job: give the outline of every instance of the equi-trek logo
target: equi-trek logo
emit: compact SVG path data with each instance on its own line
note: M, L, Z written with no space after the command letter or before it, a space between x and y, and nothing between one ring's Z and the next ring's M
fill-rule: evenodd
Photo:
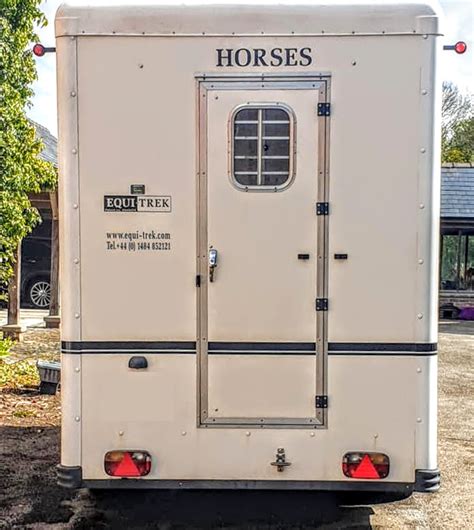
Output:
M104 212L137 212L160 213L167 213L171 212L171 196L158 196L136 195L104 195Z
M216 67L222 67L309 67L313 62L312 49L308 47L298 48L281 48L277 47L272 49L256 48L244 48L232 49L228 48L216 49Z

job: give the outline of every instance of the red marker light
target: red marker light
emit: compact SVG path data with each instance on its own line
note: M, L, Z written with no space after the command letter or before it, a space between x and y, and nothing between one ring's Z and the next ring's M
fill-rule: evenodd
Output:
M46 49L45 48L42 44L38 43L36 44L35 44L32 51L37 57L42 57L46 53Z
M374 453L353 452L344 454L342 464L342 469L345 476L355 479L366 479L364 480L381 479L385 478L389 475L390 464L388 456L382 453Z
M456 53L461 54L465 53L467 49L467 44L461 40L454 45L454 49Z
M151 469L151 455L146 451L125 451L117 450L106 453L104 460L104 467L107 474L112 476L121 477L138 477L148 475Z

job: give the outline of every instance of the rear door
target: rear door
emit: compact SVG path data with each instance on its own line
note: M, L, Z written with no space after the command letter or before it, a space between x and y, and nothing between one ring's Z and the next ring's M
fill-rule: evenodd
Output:
M324 294L324 229L317 214L317 204L324 193L324 159L325 129L318 114L318 104L326 101L326 81L275 80L264 83L247 81L202 82L200 88L200 213L201 228L199 242L201 289L199 338L201 361L201 422L208 424L278 424L311 425L322 421L314 403L317 394L323 392L324 366L317 358L325 355L323 325L318 326L316 299Z

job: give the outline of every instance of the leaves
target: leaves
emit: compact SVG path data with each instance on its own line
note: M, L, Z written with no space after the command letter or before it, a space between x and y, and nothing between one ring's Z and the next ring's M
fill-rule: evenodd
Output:
M474 117L460 121L460 122L454 125L451 139L445 145L443 161L457 163L467 163L474 162Z
M36 25L46 25L46 19L39 8L41 0L0 0L0 285L5 284L11 274L15 251L21 241L34 227L40 219L38 214L29 201L28 194L54 188L56 184L56 172L51 164L40 159L42 144L35 134L34 128L26 117L25 110L31 103L33 92L31 86L36 77L36 69L31 50L32 45L37 39L34 29Z
M27 360L17 361L19 362L10 363L0 360L0 389L7 387L12 388L35 387L39 385L39 375L35 364Z
M7 338L2 339L1 335L0 338L0 359L5 356L9 354L11 348L14 344L14 343L11 339Z
M456 86L451 83L443 83L442 116L442 162L467 163L474 161L474 124L473 105L470 97L462 94Z

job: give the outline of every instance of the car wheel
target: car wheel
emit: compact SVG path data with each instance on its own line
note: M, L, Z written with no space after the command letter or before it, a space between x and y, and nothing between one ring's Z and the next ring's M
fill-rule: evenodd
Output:
M49 281L45 279L36 279L31 282L28 287L27 293L27 297L29 304L36 308L45 309L49 307L51 299L51 286Z

